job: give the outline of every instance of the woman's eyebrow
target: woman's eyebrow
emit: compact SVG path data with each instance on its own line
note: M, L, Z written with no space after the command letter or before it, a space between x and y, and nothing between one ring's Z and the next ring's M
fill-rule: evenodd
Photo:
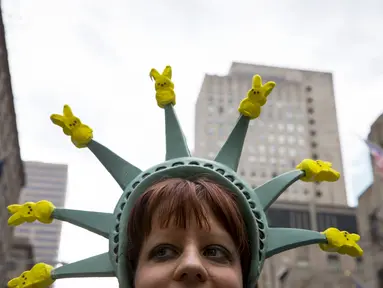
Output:
M211 240L217 241L219 243L225 243L229 245L235 245L234 240L230 235L230 234L225 231L216 230L204 231L206 230L201 230L200 235L204 238Z

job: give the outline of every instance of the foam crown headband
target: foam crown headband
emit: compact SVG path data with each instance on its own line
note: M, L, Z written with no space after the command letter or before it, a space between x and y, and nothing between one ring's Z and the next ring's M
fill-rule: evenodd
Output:
M184 177L197 174L207 174L218 183L226 187L237 196L239 208L244 219L249 237L250 251L252 260L247 278L247 287L254 287L261 272L265 259L283 251L306 245L318 243L322 250L358 257L364 253L357 243L361 237L357 234L351 234L332 227L323 232L300 229L269 227L265 213L270 206L290 185L299 180L308 182L335 181L341 176L328 161L305 159L294 170L275 177L261 186L253 189L243 180L236 173L250 120L257 118L276 84L272 82L263 83L259 74L253 77L252 86L247 95L240 103L238 110L240 115L234 128L214 160L210 160L192 157L173 107L176 103L171 67L167 66L161 74L155 69L150 70L150 76L155 82L156 99L158 106L165 110L166 143L166 161L143 171L120 157L103 145L93 140L93 130L76 117L68 105L64 106L63 115L55 114L51 115L52 122L61 127L66 135L70 136L73 144L79 148L89 148L120 186L123 192L113 213L106 213L58 208L45 199L36 203L30 202L21 205L17 204L8 206L8 210L11 214L7 224L15 226L36 221L48 224L55 219L67 222L109 239L109 251L95 256L56 268L44 263L38 263L31 270L23 272L20 276L9 281L7 287L22 288L31 287L46 288L59 278L93 277L117 277L121 288L131 288L132 276L125 254L129 245L127 233L128 219L135 202L141 194L155 182L164 177Z

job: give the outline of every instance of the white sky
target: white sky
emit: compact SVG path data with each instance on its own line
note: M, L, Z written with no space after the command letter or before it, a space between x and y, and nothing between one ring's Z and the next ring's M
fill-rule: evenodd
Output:
M278 0L272 1L244 0L199 0L189 1L171 0L111 1L91 0L3 0L2 5L6 30L23 159L70 164L67 208L111 212L121 192L117 185L89 151L76 149L58 127L50 123L49 116L53 113L61 113L63 104L70 104L75 114L94 129L95 139L108 146L122 157L144 169L164 159L164 112L156 106L152 84L148 75L151 68L161 69L168 64L172 65L178 100L176 109L191 148L194 142L194 106L204 73L225 74L233 60L269 65L330 71L334 73L335 89L348 193L351 205L355 204L356 197L371 180L368 152L355 135L366 136L370 125L383 110L383 35L383 0L354 1L344 0L332 1ZM107 241L73 226L64 224L60 258L69 262L107 251ZM57 281L57 287L115 287L116 280L82 279L70 279Z

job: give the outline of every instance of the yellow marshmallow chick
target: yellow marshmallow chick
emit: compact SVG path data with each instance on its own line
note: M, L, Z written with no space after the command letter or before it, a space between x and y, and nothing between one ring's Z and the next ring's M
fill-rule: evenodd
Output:
M296 169L304 171L305 175L299 180L306 182L322 182L324 181L333 182L337 181L340 177L340 173L332 168L332 163L320 160L304 159L301 163L296 166Z
M74 145L78 148L82 148L87 147L88 143L92 140L93 136L93 130L88 126L82 123L80 119L73 114L71 108L67 105L65 105L63 111L63 115L55 114L51 115L50 119L54 124L59 126L63 128L64 134L71 136L71 140Z
M51 272L53 267L44 263L39 263L34 265L32 269L28 271L23 272L19 277L14 278L8 282L8 288L46 288L53 284L54 280L51 277Z
M334 227L328 229L321 233L325 235L327 239L328 243L326 244L319 244L320 248L324 251L331 252L336 252L340 254L345 254L354 257L360 257L363 255L363 251L357 243L360 239L359 235L354 233L350 233L346 231L341 231Z
M243 99L240 103L238 110L241 114L248 117L252 120L260 116L261 110L261 106L266 105L268 95L271 93L276 84L275 82L270 81L262 85L262 78L258 75L253 75L252 88L247 93L247 97Z
M48 224L54 220L51 216L55 208L55 207L50 201L42 200L36 203L32 202L27 202L21 205L17 204L10 205L7 207L8 211L12 214L8 220L8 225L13 226L17 226L22 224L26 222L30 223L37 220L43 223Z
M155 68L151 69L150 74L150 78L155 81L156 100L159 107L164 108L165 106L170 104L175 105L176 103L176 98L174 90L174 85L171 79L172 79L172 70L171 66L166 66L161 75Z

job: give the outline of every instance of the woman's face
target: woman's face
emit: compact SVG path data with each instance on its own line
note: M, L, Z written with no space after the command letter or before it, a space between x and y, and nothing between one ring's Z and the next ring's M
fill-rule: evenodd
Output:
M135 277L135 288L170 288L185 287L234 288L243 288L240 258L235 245L231 237L209 210L207 215L209 219L210 230L199 228L193 216L187 229L176 229L171 225L167 228L161 229L155 220L152 224L152 229L150 234L143 244L139 259ZM155 214L153 219L156 219Z

